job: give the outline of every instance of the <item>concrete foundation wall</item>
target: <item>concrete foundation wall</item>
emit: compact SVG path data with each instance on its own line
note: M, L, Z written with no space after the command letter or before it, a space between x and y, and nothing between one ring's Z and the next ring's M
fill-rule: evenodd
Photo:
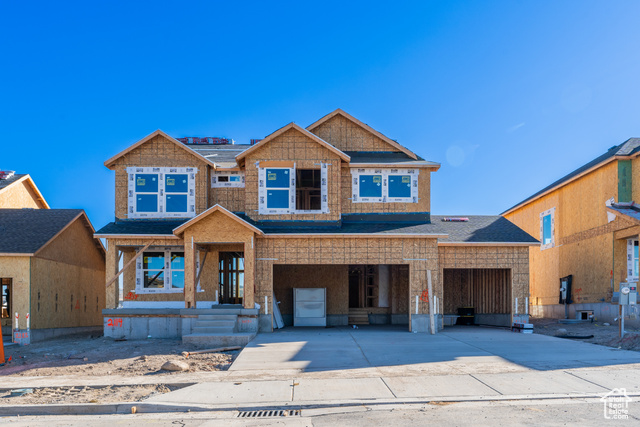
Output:
M619 316L619 306L607 303L583 303L579 304L568 304L568 319L577 319L577 311L594 311L595 321L600 322L607 322L613 324L617 324L616 318ZM555 304L553 305L531 306L531 317L538 318L542 318L565 319L565 305ZM640 307L637 306L629 311L629 306L625 306L625 315L631 314L631 318L635 315L636 319L625 317L625 325L629 325L629 327L640 327Z

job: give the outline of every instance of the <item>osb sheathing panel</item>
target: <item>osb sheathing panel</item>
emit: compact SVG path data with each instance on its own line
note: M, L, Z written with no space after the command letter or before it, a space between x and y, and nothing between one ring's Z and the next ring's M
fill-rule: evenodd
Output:
M217 204L224 207L231 212L245 212L245 188L210 188L210 206L214 206Z
M540 213L555 207L555 247L542 250L538 247L530 247L530 283L532 304L539 305L558 304L559 279L570 274L574 275L574 282L578 289L582 289L581 302L598 302L602 298L609 301L611 272L614 267L612 257L613 245L611 236L614 231L628 227L630 223L619 217L609 224L604 203L613 196L617 201L618 163L614 161L536 200L506 215L508 219L536 238L540 239ZM580 277L580 284L575 283L576 277ZM640 186L640 182L632 188ZM621 256L626 257L626 251Z
M97 246L99 243L94 240L91 229L87 227L84 218L78 218L38 252L36 257L102 271L104 275L105 267L105 258L103 253Z
M105 277L103 269L88 268L34 257L31 264L31 281L32 285L31 294L31 325L32 329L71 327L98 326L102 324L102 310L105 306L105 298L104 283Z
M333 145L341 151L379 151L395 152L400 151L382 139L348 119L338 114L310 131L325 141Z
M38 199L38 195L28 183L26 179L20 182L12 184L0 192L0 209L9 209L32 208L37 209L46 207Z
M158 135L115 161L113 168L116 174L115 179L116 187L115 196L116 218L127 218L128 206L128 175L126 171L126 167L195 167L199 169L196 175L196 214L206 210L210 184L209 177L208 164L198 158L196 154L191 154L177 146L161 135Z
M439 258L440 278L444 269L455 268L507 269L511 269L512 279L512 298L515 308L515 298L518 298L518 313L525 313L525 298L529 297L529 247L486 247L464 246L459 247L449 246L440 246L439 251Z
M294 129L290 129L247 156L245 166L245 193L246 197L245 212L249 217L255 220L338 220L340 216L340 200L339 200L341 180L340 176L341 160L338 156L299 131ZM297 169L320 169L320 163L328 163L328 196L329 214L297 214L275 215L258 215L258 172L257 161L273 160L294 161Z
M418 193L419 199L418 203L352 203L352 179L351 168L344 164L341 170L341 187L342 189L341 198L342 213L395 213L418 212L430 212L430 171L424 169L420 169L418 181Z
M635 157L632 161L632 192L632 200L639 204L640 200L640 180L636 178L639 176L638 171L640 171L640 157ZM616 196L616 202L618 199Z
M7 257L0 257L0 278L12 278L12 293L11 298L12 302L11 311L11 319L2 319L2 326L9 326L16 323L11 323L15 312L20 313L20 328L26 328L25 314L29 311L29 289L30 267L30 258L25 256L15 257L11 256Z
M327 288L327 314L346 315L349 311L349 303L348 292L349 288L348 273L348 265L273 265L275 298L280 302L279 307L282 314L293 314L293 288Z
M409 300L409 265L392 265L390 270L391 288L391 310L393 314L404 314L408 313L410 301Z
M137 251L149 243L153 246L184 246L184 241L181 239L106 239L106 264L105 284L112 279L119 270L118 255L118 250L124 251L123 258L127 251ZM119 299L118 290L118 279L106 289L106 308L117 308ZM135 266L133 262L122 274L131 274L129 270L133 270L135 276ZM126 265L126 262L121 265Z
M438 277L438 251L436 239L368 238L340 238L294 239L261 238L256 240L256 301L263 305L265 296L272 300L273 285L273 264L407 264L409 268L409 288L407 298L414 302L416 296L420 297L428 289L427 280L427 271L431 270L434 295L441 295ZM419 301L419 313L428 313L428 305L426 299ZM411 311L416 312L412 302ZM264 314L264 306L260 310Z
M243 305L248 308L253 308L254 304L254 232L235 220L218 211L193 224L184 231L185 251L185 301L195 304L194 296L195 270L194 251L189 242L193 240L196 244L201 243L242 243L244 247L245 276L245 284Z

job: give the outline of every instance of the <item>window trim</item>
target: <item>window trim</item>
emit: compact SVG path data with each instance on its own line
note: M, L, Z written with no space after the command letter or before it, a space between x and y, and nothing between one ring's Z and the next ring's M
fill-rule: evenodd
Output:
M240 171L213 171L211 179L211 188L245 188L245 176L244 172ZM234 176L241 176L240 182L231 182L230 180L227 182L221 182L217 179L220 177L231 177Z
M540 222L540 237L541 247L540 245L541 250L545 250L551 248L555 246L555 207L547 210L539 214ZM546 216L550 216L551 226L551 236L550 243L544 245L544 219Z
M141 255L136 259L136 272L135 293L137 294L180 293L184 293L184 288L172 288L172 271L180 271L185 272L185 268L181 269L173 269L171 266L171 253L180 252L185 253L184 247L180 246L174 246L170 247L150 247ZM144 270L144 259L145 253L150 253L153 252L164 252L164 265L163 269L164 277L164 287L160 288L144 288L144 272L148 270Z
M325 163L320 163L321 195L321 210L296 210L296 164L294 163L292 167L282 167L258 166L258 213L262 215L273 215L291 214L302 215L309 214L313 215L326 214L330 213L328 201L328 166L331 164ZM288 169L290 177L289 194L289 208L273 209L267 208L266 169ZM303 169L310 169L308 168L300 168Z
M355 169L351 169L352 179L352 203L418 203L419 199L419 183L419 169L391 169L374 168ZM360 175L382 175L382 190L381 197L360 197ZM411 178L411 193L410 197L389 197L389 175L409 175Z
M198 172L197 168L191 167L180 167L176 168L164 167L127 167L126 171L128 175L128 218L189 218L195 216L195 176ZM165 174L184 174L188 175L187 207L187 212L166 212L167 201L166 200L167 194L165 190ZM158 193L140 193L136 192L135 174L154 174L158 175ZM136 202L137 198L137 194L158 194L158 205L157 212L138 212ZM184 193L168 193L169 195L176 194L186 194Z

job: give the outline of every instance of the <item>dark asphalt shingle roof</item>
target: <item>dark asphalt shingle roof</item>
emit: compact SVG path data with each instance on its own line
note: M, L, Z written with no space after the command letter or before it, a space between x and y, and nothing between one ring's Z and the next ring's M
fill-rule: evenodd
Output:
M0 253L22 253L26 254L35 253L77 216L84 211L80 209L0 209Z
M442 242L471 243L539 243L536 239L528 234L505 218L500 216L464 216L470 220L466 222L446 222L442 221L443 216L431 216L431 223L419 222L392 222L386 221L372 222L343 220L332 224L324 222L316 226L311 222L283 222L275 223L265 222L259 223L251 220L240 213L239 217L260 229L267 234L375 234L380 236L397 234L420 235L432 235L445 234L449 235L438 239ZM172 230L187 221L129 220L111 223L96 232L97 235L173 235Z
M614 211L638 221L640 221L640 205L633 202L629 202L627 203L622 203L612 204L609 208Z
M20 179L25 176L27 175L25 174L14 174L14 175L7 179L0 179L0 189L7 187Z
M110 223L98 230L95 234L98 235L173 235L173 230L189 220L188 219L178 220L122 220Z
M189 144L188 147L195 151L200 155L217 164L223 167L231 167L237 165L235 157L237 155L251 147L251 145L247 144L219 145L199 145Z
M351 157L350 164L388 164L397 165L395 164L404 165L410 167L415 164L431 163L435 166L439 166L439 163L428 161L417 155L417 159L413 159L403 152L373 152L351 151L345 151L345 153Z
M631 138L619 145L611 147L607 152L575 170L549 185L503 212L507 212L513 209L562 184L577 176L604 161L616 156L627 156L640 152L640 138Z

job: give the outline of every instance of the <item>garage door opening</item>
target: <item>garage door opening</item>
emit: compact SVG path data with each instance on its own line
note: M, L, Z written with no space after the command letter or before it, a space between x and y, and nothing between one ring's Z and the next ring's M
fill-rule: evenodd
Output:
M443 274L443 312L445 325L460 324L467 324L501 326L511 326L511 269L444 269Z
M273 288L285 325L289 326L293 325L294 310L293 297L293 288L326 288L326 321L328 326L336 326L376 324L397 324L408 325L409 265L277 265L273 265Z

